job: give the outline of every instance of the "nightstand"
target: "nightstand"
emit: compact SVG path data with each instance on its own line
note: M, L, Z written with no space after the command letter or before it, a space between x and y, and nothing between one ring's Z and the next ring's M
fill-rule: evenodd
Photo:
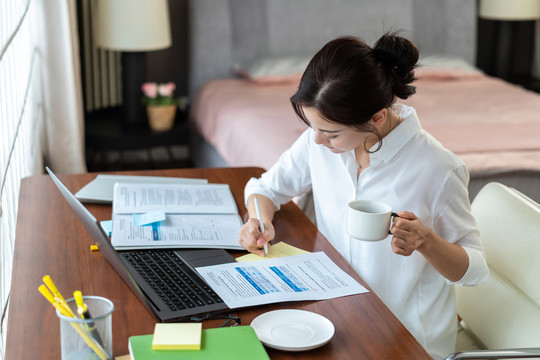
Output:
M118 152L118 157L116 169L121 170L125 167L124 156L126 152L135 151L146 151L149 167L154 169L155 165L151 150L158 147L166 147L169 161L177 167L186 167L186 159L176 159L171 149L173 145L189 145L189 126L186 112L177 111L174 126L171 130L160 132L151 131L146 121L136 127L126 127L122 120L121 109L117 108L103 110L95 111L87 115L85 121L85 136L88 166L90 171L94 168L99 168L99 158L107 152Z
M527 89L540 93L540 79L535 77L531 75L514 75L510 77L508 81L517 85L519 85Z

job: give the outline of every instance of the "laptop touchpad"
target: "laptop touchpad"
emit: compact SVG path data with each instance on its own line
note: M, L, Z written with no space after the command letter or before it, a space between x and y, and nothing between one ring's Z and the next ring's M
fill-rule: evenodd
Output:
M226 251L222 249L185 249L183 250L176 250L175 253L183 259L193 268L204 266L208 266L221 264L226 263L235 262L235 258Z

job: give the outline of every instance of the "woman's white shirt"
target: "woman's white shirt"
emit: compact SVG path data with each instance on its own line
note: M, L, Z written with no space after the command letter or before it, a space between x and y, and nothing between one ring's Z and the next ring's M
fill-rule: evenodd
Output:
M457 328L454 285L473 285L486 281L489 272L474 218L471 214L467 188L469 175L463 162L422 129L414 109L404 105L395 105L394 109L402 119L401 123L384 138L380 149L370 155L370 166L362 171L357 179L356 159L353 150L336 155L325 147L314 142L314 131L308 128L288 150L284 152L276 164L259 179L252 178L245 187L245 200L252 194L261 194L273 200L276 209L293 198L312 189L318 229L323 234L434 358L443 358L454 351ZM462 279L454 284L440 275L417 251L408 257L394 254L390 247L391 236L380 242L365 242L351 238L346 231L347 203L357 199L377 200L389 204L395 212L403 210L413 212L423 223L448 242L463 246L469 257L469 267Z

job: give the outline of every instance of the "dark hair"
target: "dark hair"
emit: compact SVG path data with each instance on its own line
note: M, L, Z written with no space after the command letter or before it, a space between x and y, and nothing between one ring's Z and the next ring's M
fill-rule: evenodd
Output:
M290 99L296 113L306 124L310 125L303 111L303 107L315 108L328 121L358 128L360 130L374 133L381 139L376 129L365 124L381 109L390 107L398 97L404 99L415 93L415 87L410 85L415 79L413 71L418 61L419 55L417 47L410 41L393 33L387 33L380 38L372 48L361 39L351 36L341 37L329 42L312 58L303 75L297 92Z

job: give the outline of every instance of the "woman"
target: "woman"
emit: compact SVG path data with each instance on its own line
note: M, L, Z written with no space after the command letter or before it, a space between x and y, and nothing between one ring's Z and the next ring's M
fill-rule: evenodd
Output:
M372 48L355 37L342 37L329 42L312 59L304 73L297 92L291 99L295 112L309 127L281 157L277 163L259 179L251 179L246 186L245 196L250 218L241 229L239 242L249 251L264 256L263 246L274 237L273 214L284 203L312 188L318 228L434 358L443 358L454 351L457 322L453 285L474 285L487 280L488 270L476 225L470 211L467 188L469 177L466 167L458 158L422 129L414 109L408 106L395 104L396 98L406 99L416 91L412 84L419 55L417 48L412 42L395 34L384 34ZM380 242L365 242L351 238L346 231L346 215L348 202L356 199L377 200L388 204L400 215L392 221L391 236ZM255 194L259 200L265 232L261 235L254 205Z

